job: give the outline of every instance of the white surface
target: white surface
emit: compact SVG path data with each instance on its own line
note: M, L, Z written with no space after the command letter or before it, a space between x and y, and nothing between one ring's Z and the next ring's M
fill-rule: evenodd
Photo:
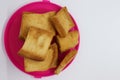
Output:
M3 47L3 43L1 40L0 53L0 80L120 80L120 0L52 0L52 2L63 6L67 6L71 14L72 14L76 21L79 27L81 35L81 43L79 52L77 56L71 65L64 71L59 75L57 76L48 77L40 79L36 79L30 76L25 74L17 69L7 58L4 52ZM1 0L0 3L0 35L2 39L2 30L4 29L6 21L7 21L9 17L14 11L15 10L24 4L34 1L39 1L37 0Z

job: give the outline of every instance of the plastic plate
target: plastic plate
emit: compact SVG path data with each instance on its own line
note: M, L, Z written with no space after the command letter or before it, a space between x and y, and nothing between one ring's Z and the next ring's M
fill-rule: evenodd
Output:
M19 35L20 27L21 23L22 13L27 11L28 12L43 13L51 11L57 11L61 9L61 7L60 6L50 2L49 0L44 0L40 2L34 2L26 5L17 10L10 18L7 23L4 33L4 44L6 52L8 56L8 57L15 66L19 69L27 74L31 75L37 78L48 76L54 75L54 70L56 69L50 69L46 71L44 71L32 72L28 73L24 71L24 59L20 56L17 54L19 50L22 46L24 42L23 41L19 39ZM60 56L62 55L59 55L59 63L63 58L70 50L74 49L78 50L79 44L78 42L77 46L65 52L64 55ZM75 24L74 28L71 29L71 31L74 30L78 30L78 25L77 27L76 23L74 19L73 20ZM79 37L79 42L80 40L80 35ZM72 15L71 17L73 18Z

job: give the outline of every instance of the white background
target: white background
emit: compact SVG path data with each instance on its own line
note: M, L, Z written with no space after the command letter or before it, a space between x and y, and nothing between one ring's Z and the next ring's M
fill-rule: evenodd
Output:
M120 80L120 0L51 0L51 2L53 2L62 6L67 6L69 10L70 13L72 14L76 21L78 25L80 30L81 40L80 48L78 54L72 64L65 70L59 75L55 76L38 79L36 79L28 75L27 75L19 70L10 62L5 53L3 46L3 31L5 27L6 22L9 18L12 13L21 6L28 3L35 1L39 1L37 0L0 0L0 34L1 38L0 45L0 80Z

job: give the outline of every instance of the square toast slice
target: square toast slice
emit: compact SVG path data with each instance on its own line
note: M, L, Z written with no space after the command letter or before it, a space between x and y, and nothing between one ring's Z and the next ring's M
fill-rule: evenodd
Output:
M59 36L64 37L65 37L71 28L74 27L74 23L71 17L68 12L66 7L64 7L59 11L58 12L58 13L52 17L51 16L51 20L53 23L55 28L59 35Z
M25 71L27 72L40 71L45 71L51 68L53 68L57 67L58 61L57 63L58 59L58 53L57 44L55 43L53 44L52 44L47 52L47 55L44 61L38 61L27 58L24 58L24 63Z
M64 52L69 49L75 47L78 43L78 39L79 35L78 31L73 31L69 32L66 36L67 37L62 38L64 37L57 36L57 42L59 46L61 52Z
M58 66L54 73L57 74L58 74L71 62L75 56L76 56L77 52L78 51L74 50L70 52L69 52L64 58Z
M51 22L50 17L51 17L57 13L54 11L49 12L40 14L38 13L24 12L22 16L21 26L19 36L21 39L25 40L28 33L30 27L32 26L46 30L52 32L54 34L55 34L55 30Z
M21 56L36 60L44 60L46 56L46 52L47 52L52 40L54 34L52 34L52 33L45 30L39 28L31 27L29 30L28 35L26 39L24 44L18 53L20 54L18 55L22 55Z

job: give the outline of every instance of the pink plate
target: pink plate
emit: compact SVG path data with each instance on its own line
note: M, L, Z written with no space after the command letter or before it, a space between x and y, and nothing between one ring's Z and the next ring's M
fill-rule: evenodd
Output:
M24 64L23 60L24 61L22 57L17 54L18 50L19 51L23 44L23 41L19 39L18 35L19 36L20 27L21 23L22 13L26 11L31 12L39 13L43 13L51 11L57 11L61 9L61 7L55 4L49 2L49 0L43 0L43 2L36 2L28 4L24 6L19 9L12 15L7 24L6 27L4 34L4 43L6 52L9 58L14 65L19 69L27 74L31 75L37 78L48 76L54 75L54 70L56 69L50 69L46 71L44 71L32 72L28 73L24 71ZM78 50L79 44L77 46L69 50L62 54L65 54L63 55L59 55L59 63L63 58L70 50L74 49ZM74 23L75 23L75 27L72 29L70 30L78 30L78 28L74 20L73 18ZM80 41L80 36L79 38L79 43Z

